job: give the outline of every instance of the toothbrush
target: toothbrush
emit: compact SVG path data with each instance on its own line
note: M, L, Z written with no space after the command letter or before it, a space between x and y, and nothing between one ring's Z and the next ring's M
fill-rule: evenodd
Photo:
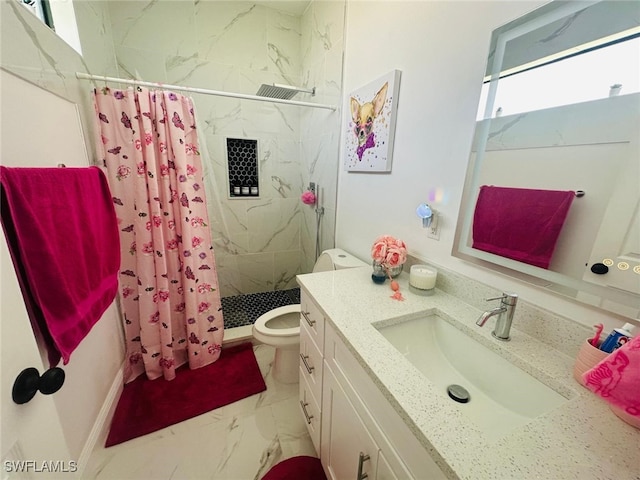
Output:
M598 343L600 339L601 334L603 330L603 324L600 323L593 326L596 328L596 332L593 338L589 340L589 343L593 346L597 348L598 347Z

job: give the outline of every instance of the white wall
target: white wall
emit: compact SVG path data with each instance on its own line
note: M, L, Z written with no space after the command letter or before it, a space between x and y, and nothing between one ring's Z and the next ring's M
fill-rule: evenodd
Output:
M492 30L546 3L542 1L520 2L441 1L433 2L382 1L378 2L348 2L344 83L344 95L393 69L402 70L392 171L389 175L340 172L338 194L337 245L366 260L374 238L381 234L390 234L404 239L411 254L501 289L517 291L523 299L588 325L601 320L608 327L621 325L621 320L495 273L465 263L451 256L456 223L475 124L475 118ZM437 188L444 192L443 200L432 204L440 214L441 232L439 241L428 238L415 211L417 204L427 201L430 192ZM343 122L348 122L347 112L343 112Z

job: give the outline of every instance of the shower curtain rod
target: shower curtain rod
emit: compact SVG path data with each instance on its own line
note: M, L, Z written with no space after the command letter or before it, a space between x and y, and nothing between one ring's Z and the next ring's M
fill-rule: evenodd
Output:
M156 87L164 89L177 90L203 94L236 98L250 100L278 103L299 106L327 109L334 111L337 110L337 106L331 105L314 103L265 97L260 96L221 91L211 90L199 88L150 82L97 75L91 75L80 72L76 72L76 78L86 80L96 80L108 82L114 82L132 85Z

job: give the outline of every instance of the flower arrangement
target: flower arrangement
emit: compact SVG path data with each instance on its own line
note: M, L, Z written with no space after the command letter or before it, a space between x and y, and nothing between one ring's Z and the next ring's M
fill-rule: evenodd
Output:
M391 270L401 266L406 262L407 256L406 244L401 240L389 235L383 235L375 239L371 249L371 256L375 263L380 265L384 270L386 274L391 280L391 288L395 293L390 297L400 301L404 300L400 292L398 282L392 279Z
M380 264L387 270L405 264L407 257L407 252L405 243L401 240L389 235L384 235L377 238L374 242L371 251L371 255L374 261Z

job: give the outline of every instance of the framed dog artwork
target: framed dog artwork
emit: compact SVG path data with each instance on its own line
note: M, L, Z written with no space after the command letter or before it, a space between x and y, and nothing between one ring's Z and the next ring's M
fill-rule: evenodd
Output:
M401 72L397 70L393 70L380 78L352 92L347 98L347 131L345 137L344 153L346 169L351 172L390 172L391 170L398 97Z

